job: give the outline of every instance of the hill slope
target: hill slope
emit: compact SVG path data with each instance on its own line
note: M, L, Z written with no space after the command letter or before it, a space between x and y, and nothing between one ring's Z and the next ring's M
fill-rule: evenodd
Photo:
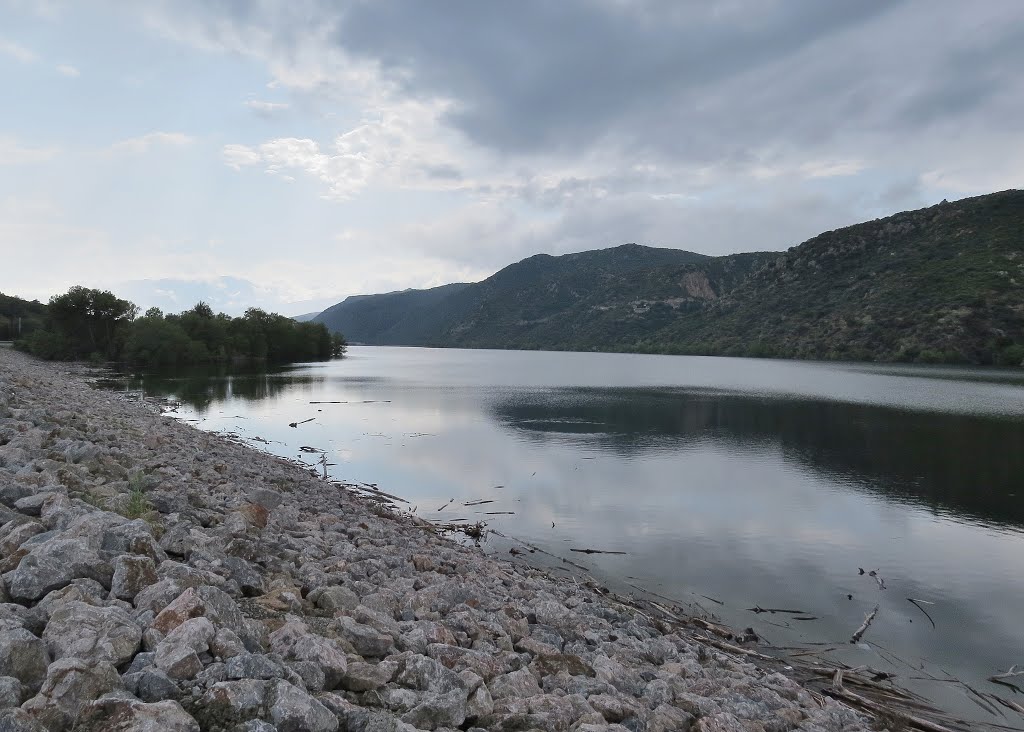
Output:
M1006 191L900 214L822 234L786 252L740 254L718 257L631 245L554 257L539 254L512 265L479 283L349 298L316 318L354 341L375 344L626 351L895 361L900 360L1018 364L1024 360L1024 191Z

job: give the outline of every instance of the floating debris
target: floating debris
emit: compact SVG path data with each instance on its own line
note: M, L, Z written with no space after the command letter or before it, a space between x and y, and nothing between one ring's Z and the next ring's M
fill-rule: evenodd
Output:
M570 551L577 553L588 554L603 554L624 555L628 552L620 551L607 550L585 549L570 548Z
M299 425L309 422L313 421L317 418L313 417L302 421L289 423L289 427L295 428Z

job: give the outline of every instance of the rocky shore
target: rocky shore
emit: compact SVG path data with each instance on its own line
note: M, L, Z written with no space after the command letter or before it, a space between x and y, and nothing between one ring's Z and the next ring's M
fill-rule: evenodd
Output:
M680 625L670 625L608 599L597 589L493 558L440 537L288 462L190 427L148 406L93 387L66 366L41 363L0 348L0 732L56 730L309 732L447 730L710 731L869 730L870 721L838 702L810 692L787 675L716 647Z

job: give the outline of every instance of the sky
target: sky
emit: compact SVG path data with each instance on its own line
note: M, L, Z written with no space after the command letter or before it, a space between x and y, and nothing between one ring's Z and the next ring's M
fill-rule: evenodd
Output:
M711 254L786 249L826 230L956 198L1023 186L1024 167L1024 4L1017 0L856 0L518 0L514 3L467 0L88 0L0 0L0 292L45 300L75 284L108 289L145 307L184 310L201 298L234 315L252 304L292 315L322 309L350 295L477 280L535 253L560 254L633 242Z

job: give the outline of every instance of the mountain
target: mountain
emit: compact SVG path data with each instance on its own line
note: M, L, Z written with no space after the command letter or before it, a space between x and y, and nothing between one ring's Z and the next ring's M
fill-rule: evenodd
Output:
M319 313L319 311L315 312L307 313L295 316L292 316L292 319L298 322L306 322L314 320Z
M760 252L714 257L678 250L628 245L561 256L536 255L505 268L482 282L349 298L315 318L354 341L366 344L651 352L826 359L1020 364L1024 359L1024 191L1007 191L938 205L824 233L785 252Z
M350 296L340 303L324 310L313 321L325 323L330 330L343 334L349 343L380 345L422 345L424 341L420 334L434 331L432 324L443 312L438 308L444 300L470 286L458 283L424 290L411 289L383 294Z

